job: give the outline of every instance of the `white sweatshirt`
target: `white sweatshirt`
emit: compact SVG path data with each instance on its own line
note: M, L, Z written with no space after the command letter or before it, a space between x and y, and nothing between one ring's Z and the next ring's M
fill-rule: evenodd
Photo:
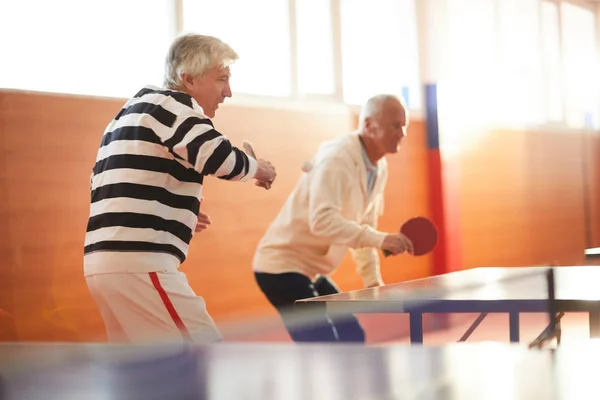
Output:
M357 133L352 133L322 144L312 161L314 168L303 175L259 243L253 261L254 272L278 273L297 272L316 280L319 274L325 275L330 274L339 266L349 248L365 286L382 283L379 265L378 250L387 234L376 230L378 217L383 213L383 197L387 176L387 164L384 158L380 159L377 166L377 177L372 192L367 196L367 173L362 153L362 146Z

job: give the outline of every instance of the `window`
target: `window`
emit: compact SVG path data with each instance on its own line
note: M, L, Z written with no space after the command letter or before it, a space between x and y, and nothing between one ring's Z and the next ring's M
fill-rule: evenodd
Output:
M489 124L498 114L497 108L500 103L498 98L494 96L499 85L497 79L497 54L495 20L495 0L448 0L448 27L447 44L443 78L444 85L442 96L447 99L447 107L454 110L453 114L469 111L468 122L474 125ZM464 117L462 123L467 123Z
M542 91L544 112L547 121L556 122L563 120L562 87L561 70L561 61L559 27L559 9L556 3L548 1L543 1L541 5L542 58L543 73L542 77L543 85Z
M167 0L148 2L144 0L105 0L101 2L84 2L76 0L58 0L50 2L22 0L0 2L0 36L9 39L0 41L0 52L3 62L0 77L0 87L18 89L102 96L127 97L132 96L145 84L161 85L163 80L164 58L175 31L171 19L164 17L173 13L171 1Z
M290 22L288 1L280 0L256 0L250 1L228 0L183 0L183 30L219 37L219 38L231 45L241 58L232 66L231 86L233 91L268 96L288 96L292 94Z
M332 13L330 1L326 0L295 0L296 8L296 27L298 86L299 93L307 94L333 95L335 91L334 52L332 24Z
M540 41L540 0L498 0L496 5L498 26L497 32L498 38L498 62L496 66L497 74L496 83L497 95L502 104L497 113L497 122L511 124L540 124L544 119L542 101L542 81Z
M420 88L418 64L415 0L341 0L342 56L342 65L344 101L351 104L361 104L372 95L380 92L391 93L399 95L403 94L403 88L409 87L409 105L412 109L420 104Z
M497 62L497 49L495 37L495 0L481 0L474 2L470 0L448 0L448 25L449 29L448 44L450 57L448 57L448 67L450 75L454 77L469 78L473 80L486 79L494 75L491 69Z
M579 128L598 126L598 113L599 109L598 98L598 74L599 66L597 61L596 34L595 17L594 12L586 8L569 3L562 2L562 36L564 47L563 55L564 61L566 122L571 126Z

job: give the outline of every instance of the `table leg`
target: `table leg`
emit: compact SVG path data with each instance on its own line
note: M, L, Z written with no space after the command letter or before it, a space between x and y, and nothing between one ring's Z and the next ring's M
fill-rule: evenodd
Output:
M589 314L589 326L590 338L600 338L600 311L590 311Z
M520 328L519 313L517 312L512 312L510 313L509 314L509 330L510 342L519 342L520 338Z
M423 344L423 321L422 314L414 312L409 314L410 332L410 336L411 344Z
M459 342L463 342L467 340L468 338L475 330L481 323L488 314L487 312L483 312L485 313L481 313L461 338L460 337Z

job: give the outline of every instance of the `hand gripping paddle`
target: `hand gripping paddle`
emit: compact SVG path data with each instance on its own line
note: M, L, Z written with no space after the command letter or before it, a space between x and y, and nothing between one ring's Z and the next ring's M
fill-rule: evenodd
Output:
M413 251L412 255L417 256L425 255L426 254L433 250L437 243L438 237L438 233L436 228L430 220L424 217L415 217L406 221L400 228L400 232L409 238L413 245ZM384 250L384 254L387 258L391 253Z

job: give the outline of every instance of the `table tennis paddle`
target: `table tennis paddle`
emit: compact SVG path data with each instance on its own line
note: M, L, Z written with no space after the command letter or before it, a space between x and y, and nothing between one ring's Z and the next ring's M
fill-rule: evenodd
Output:
M257 160L257 158L255 153L249 141L243 141L243 147L246 153L250 156L256 160ZM271 182L261 182L263 181L259 182L259 186L263 187L268 190L271 186Z
M404 222L400 229L400 232L409 238L413 245L413 250L412 255L417 256L425 255L434 249L438 239L438 233L434 224L428 219L424 217L415 217ZM391 253L385 250L383 252L386 257L390 255Z

